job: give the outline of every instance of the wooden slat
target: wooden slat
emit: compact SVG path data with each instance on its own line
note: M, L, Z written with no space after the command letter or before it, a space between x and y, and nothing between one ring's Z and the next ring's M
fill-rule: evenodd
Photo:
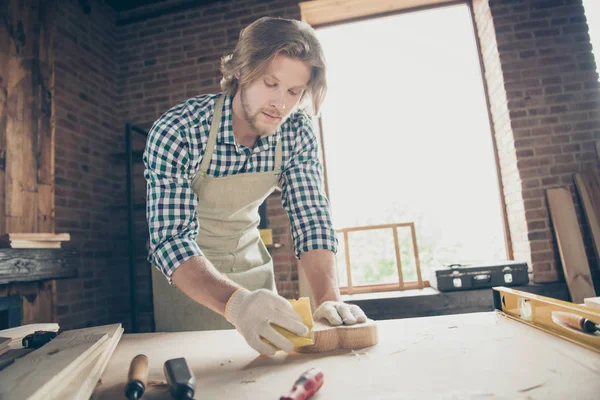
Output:
M414 223L411 223L411 234L413 249L413 251L415 259L415 265L417 276L418 283L421 288L423 284L423 283L420 265L420 261L417 241L416 232L415 226Z
M34 0L27 2L9 0L2 3L7 5L7 20L2 23L19 29L19 34L9 34L7 65L8 71L6 89L6 130L6 169L4 179L5 194L3 211L6 215L6 223L1 232L11 231L18 232L35 232L39 230L52 232L54 228L53 210L54 206L54 139L52 115L53 55L53 42L56 0ZM48 185L39 189L38 184ZM44 214L38 218L40 212Z
M77 276L77 266L75 256L75 251L71 249L0 249L0 284L20 282L29 282L47 279L70 278Z
M363 0L317 0L315 1L307 1L299 3L301 14L301 19L311 25L316 26L346 21L388 13L397 12L418 8L449 4L458 2L454 0L371 0L367 1Z
M372 230L385 229L399 227L410 227L412 223L395 223L393 224L370 225L368 226L361 226L337 229L336 231L340 233L349 232Z
M397 228L392 228L393 230L394 241L395 251L396 261L398 273L399 284L399 288L402 290L404 287L404 281L402 269L401 253L400 250Z
M8 116L8 106L7 101L9 70L9 49L10 37L8 33L8 25L4 23L0 23L0 234L6 233L6 221L5 214L6 210L5 195L5 188L6 182L5 178L6 160L6 136ZM8 15L9 13L7 1L0 1L0 15Z
M350 261L349 244L348 232L343 232L344 237L345 253L346 268L347 280L347 286L349 291L351 292L352 290L352 286L351 265Z
M557 242L563 269L569 291L573 302L578 304L583 303L583 299L587 297L595 297L596 295L592 280L588 261L580 229L571 194L569 190L564 188L547 189L547 197L552 221Z
M592 170L581 173L575 174L575 181L578 192L579 191L584 213L590 229L594 248L597 260L600 262L600 171L596 170Z
M35 241L70 241L70 234L66 233L11 233L13 232L0 236L0 240L12 240Z
M42 347L17 360L11 365L0 372L0 381L4 382L0 387L0 396L3 400L42 399L47 399L46 394L78 371L81 363L90 362L94 354L108 339L108 334L87 334L72 336L66 336L60 335Z
M22 319L23 323L32 323L34 322L49 323L57 321L56 307L57 303L56 298L56 289L55 280L43 281L38 283L38 291L35 295L23 296L22 303Z
M105 333L108 335L108 339L99 355L84 368L79 368L78 372L68 379L65 383L59 387L55 387L53 392L48 394L50 398L54 398L66 400L71 399L75 400L82 399L89 399L97 383L120 340L124 330L119 322L118 324L107 325L81 329L78 335L82 333L89 334L100 334ZM71 331L67 331L63 333L68 337Z

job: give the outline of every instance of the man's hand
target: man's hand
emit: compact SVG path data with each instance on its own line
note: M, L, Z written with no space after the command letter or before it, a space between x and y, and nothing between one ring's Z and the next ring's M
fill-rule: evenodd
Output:
M348 304L338 301L326 301L318 307L313 316L314 321L315 320L325 319L332 325L336 326L344 324L345 325L353 325L357 323L362 323L367 321L367 317L360 307L356 305Z
M225 312L225 317L234 325L250 346L261 354L272 356L280 349L290 353L293 349L293 343L274 329L271 324L277 325L300 336L308 335L308 327L303 324L301 316L295 311L289 301L278 295L266 289L261 289L251 292L245 289L240 289L235 292L228 301ZM264 342L261 338L265 339L274 345Z

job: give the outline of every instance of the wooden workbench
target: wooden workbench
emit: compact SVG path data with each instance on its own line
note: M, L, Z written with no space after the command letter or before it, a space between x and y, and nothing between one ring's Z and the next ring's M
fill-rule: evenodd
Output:
M340 351L314 355L280 352L273 358L259 357L235 330L227 331L135 334L124 335L94 392L93 399L112 399L125 398L122 394L130 361L136 354L143 353L149 357L149 385L143 399L169 399L168 388L164 384L163 363L170 358L185 357L197 378L196 399L277 399L288 390L299 375L312 366L322 368L325 376L324 385L313 399L487 399L600 399L600 354L492 312L479 313L378 321L379 344L363 351Z

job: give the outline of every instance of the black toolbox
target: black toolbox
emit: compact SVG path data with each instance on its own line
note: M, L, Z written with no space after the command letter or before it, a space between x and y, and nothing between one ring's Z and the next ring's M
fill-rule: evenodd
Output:
M528 267L527 262L507 261L476 262L470 263L457 263L449 264L433 269L429 280L430 286L440 291L453 291L468 290L484 288L490 288L494 286L508 286L525 285L529 283Z

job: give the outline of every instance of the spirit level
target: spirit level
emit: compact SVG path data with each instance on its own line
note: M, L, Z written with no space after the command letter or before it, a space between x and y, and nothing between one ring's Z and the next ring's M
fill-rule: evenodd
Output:
M501 286L502 287L493 287L494 307L508 317L590 349L600 353L600 311L586 306L534 294Z

